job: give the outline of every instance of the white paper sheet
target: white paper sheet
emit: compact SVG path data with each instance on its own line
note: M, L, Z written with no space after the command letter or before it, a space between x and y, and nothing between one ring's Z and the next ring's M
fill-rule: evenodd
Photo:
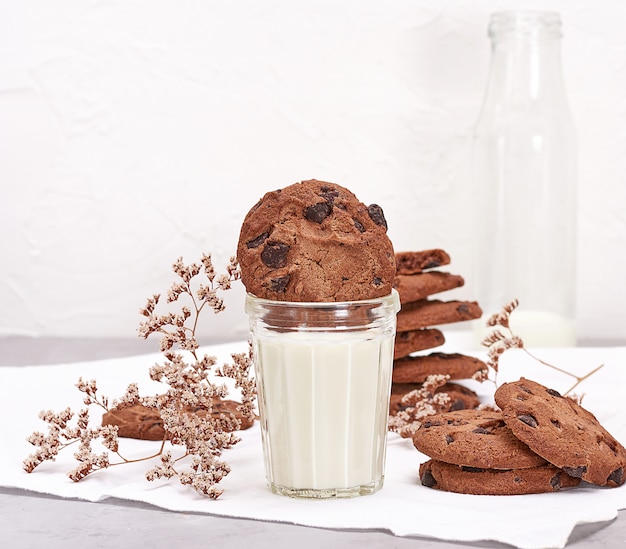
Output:
M55 365L0 368L0 405L3 447L0 453L0 485L63 497L97 501L112 497L148 503L165 509L341 529L385 529L399 536L421 536L460 541L494 540L522 548L563 547L576 524L612 520L626 505L626 488L604 489L585 485L572 490L549 494L516 496L479 496L452 494L422 487L417 480L418 465L427 459L415 450L410 441L390 433L389 439L385 486L375 495L346 500L313 501L293 499L271 494L265 485L259 425L241 433L242 442L222 455L233 469L220 485L225 491L218 500L210 500L179 484L176 480L148 482L143 473L153 465L147 462L124 465L95 473L78 483L71 482L65 474L75 466L71 450L62 451L57 461L44 463L29 475L22 470L22 460L35 449L25 439L34 430L46 431L46 426L37 416L41 409L61 410L70 405L75 411L82 407L82 395L74 386L78 378L96 379L101 393L113 398L121 396L129 382L139 382L141 395L157 394L164 388L148 379L148 367L162 359L159 354L118 359ZM597 416L608 430L622 442L626 443L626 415L623 404L623 389L626 385L626 348L601 348L544 349L537 351L541 358L572 371L583 373L604 362L605 367L582 385L577 392L586 394L583 404ZM525 376L562 391L571 385L570 379L536 363L516 350L502 358L499 383ZM157 448L159 443L122 439L121 449L127 457L143 456ZM210 346L201 350L227 361L231 352L245 351L246 343ZM487 401L493 393L493 384L467 383ZM93 420L98 422L101 416L94 408Z

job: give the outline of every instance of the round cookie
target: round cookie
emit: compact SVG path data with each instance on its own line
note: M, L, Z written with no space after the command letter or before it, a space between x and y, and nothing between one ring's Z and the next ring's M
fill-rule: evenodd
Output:
M500 411L476 410L458 410L452 412L442 413L426 418L413 437L413 443L417 450L433 459L460 466L491 469L519 469L536 467L547 464L545 460L531 450L516 437L506 425Z
M122 405L114 408L104 414L102 420L102 426L109 425L118 426L118 437L146 440L162 440L167 436L158 409L148 407L141 404L133 404L131 405ZM239 411L240 404L234 401L225 399L218 399L213 404L211 415L215 418L220 418L223 413L226 418L233 418L240 421L239 430L245 430L252 426L253 422ZM210 414L205 408L188 406L184 409L186 413L194 414L200 417L206 417Z
M518 381L504 384L495 391L495 401L502 410L504 419L514 435L525 443L535 452L570 475L600 486L620 486L626 479L624 472L626 465L626 449L602 427L594 415L567 397L563 397L557 392L531 380L522 378Z
M480 469L463 467L434 460L430 460L420 465L419 471L420 479L423 486L456 493L482 495L517 495L554 492L566 488L574 487L580 483L580 479L571 477L561 470L549 464L537 467L513 470L500 470Z
M364 206L353 193L337 184L309 179L266 194L247 214L241 228L237 251L242 280L248 292L261 298L283 301L308 302L355 301L383 297L391 293L396 267L393 245L387 235L387 225L382 209L377 205Z

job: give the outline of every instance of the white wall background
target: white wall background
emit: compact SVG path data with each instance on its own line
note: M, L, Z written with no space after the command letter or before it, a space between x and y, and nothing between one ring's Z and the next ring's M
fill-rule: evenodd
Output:
M491 11L512 8L536 8L560 10L564 21L564 71L580 141L578 331L583 338L626 340L626 2L619 0L444 0L292 0L183 0L0 0L0 334L134 337L139 320L138 309L152 292L164 292L174 279L169 266L179 256L190 262L210 250L219 267L234 253L242 217L263 193L312 176L346 185L364 201L383 205L396 250L443 247L453 256L450 270L468 277L470 256L468 235L469 137L480 107L490 56L486 27ZM229 309L218 323L206 327L207 337L244 338L247 331L241 287L227 298ZM455 297L471 299L471 279Z

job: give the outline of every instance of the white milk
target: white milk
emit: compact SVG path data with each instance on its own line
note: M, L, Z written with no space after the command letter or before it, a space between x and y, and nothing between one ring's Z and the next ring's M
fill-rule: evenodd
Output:
M256 341L256 360L259 402L263 432L267 475L272 490L283 494L316 497L328 497L371 493L382 486L385 456L387 424L393 353L393 338L387 333L375 335L362 331L358 332L274 334Z
M557 314L540 311L516 309L510 316L510 326L513 332L522 338L525 346L530 347L568 347L576 345L575 322L571 319ZM485 326L485 320L491 316L487 314L474 325L478 344L493 329Z

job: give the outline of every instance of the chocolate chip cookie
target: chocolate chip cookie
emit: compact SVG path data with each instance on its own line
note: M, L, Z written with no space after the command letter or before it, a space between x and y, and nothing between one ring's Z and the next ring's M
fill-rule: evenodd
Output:
M446 301L425 299L403 304L402 308L397 317L397 328L398 332L413 330L436 325L453 323L481 318L482 310L477 302L463 301Z
M449 375L451 380L470 379L475 375L486 374L487 366L484 362L476 358L458 353L450 353L434 352L427 355L409 356L394 360L392 378L394 383L420 383L425 381L428 376L440 374Z
M421 300L434 294L454 289L464 285L464 280L462 276L444 272L436 271L431 271L412 275L396 275L394 282L394 288L398 291L401 303L403 304Z
M394 344L394 359L402 358L414 352L436 347L445 344L445 336L441 330L434 328L421 328L423 329L401 332L397 332Z
M450 263L450 257L448 253L441 249L432 249L428 250L396 252L397 273L403 275L412 275Z
M387 224L382 208L374 203L366 207L352 192L337 184L314 180L308 180L268 193L249 211L242 224L237 251L243 282L248 292L262 298L282 301L319 302L353 301L382 297L390 294L395 276L396 262L392 244L387 235Z
M118 436L125 438L131 438L145 440L164 440L166 435L162 420L158 410L139 404L125 405L114 408L103 415L102 425L111 425L118 426ZM214 418L220 418L222 414L227 418L234 418L239 420L239 430L245 430L252 426L253 422L239 411L237 402L225 399L221 399L214 402L211 414ZM206 408L196 407L187 407L184 412L207 418L209 413Z
M516 495L554 492L566 488L574 487L580 483L580 479L571 477L563 471L552 465L546 465L523 469L499 470L463 467L435 460L430 460L420 465L419 474L422 485L430 488L459 493L481 495Z
M484 410L458 410L445 413L440 413L425 419L413 437L413 443L417 450L431 458L460 466L490 469L517 469L543 466L547 462L515 437L504 421L501 412Z
M445 412L457 410L474 409L480 405L480 401L478 395L470 389L462 385L455 383L446 383L436 389L435 393L446 393L450 400L440 411ZM407 408L402 402L403 397L410 392L422 388L422 383L392 383L390 403L390 414L394 416L397 412Z
M620 486L626 479L624 471L626 464L626 449L602 427L594 415L571 399L562 396L557 392L531 380L522 378L518 381L504 384L495 391L495 401L502 410L504 420L516 437L549 462L562 469L569 475L602 486Z

